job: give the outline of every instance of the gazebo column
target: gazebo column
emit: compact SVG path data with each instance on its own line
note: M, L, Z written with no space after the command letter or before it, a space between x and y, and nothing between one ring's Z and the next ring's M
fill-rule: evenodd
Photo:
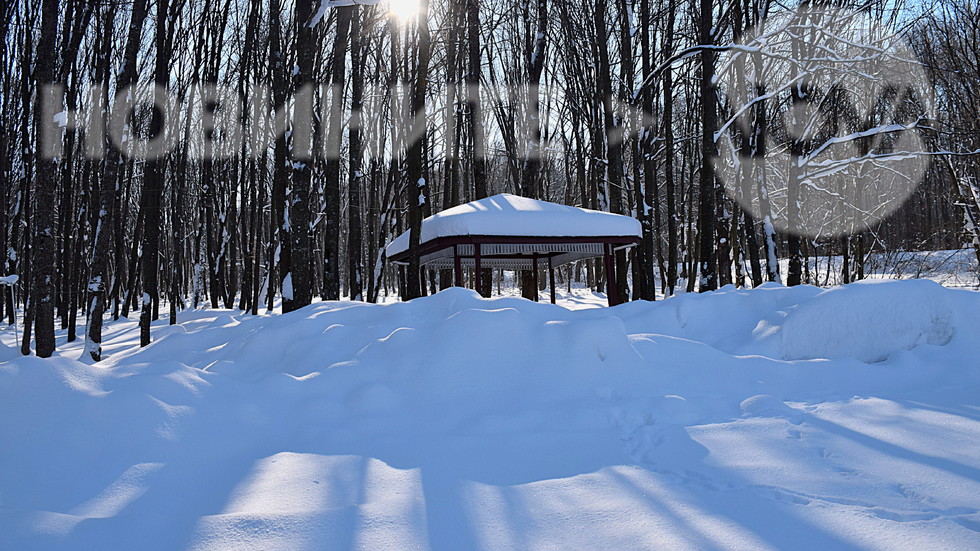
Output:
M463 287L463 277L462 272L461 259L459 254L458 245L453 245L454 260L454 286L459 287Z
M481 251L480 243L474 243L474 260L475 268L474 279L475 283L474 287L478 294L482 295L481 274L482 274Z
M618 289L616 283L616 277L614 256L612 244L604 244L604 265L607 282L607 299L609 307L619 304Z
M549 284L550 290L550 299L552 304L556 304L555 278L555 275L553 263L553 257L549 253L548 258Z
M538 264L538 255L533 253L532 258L532 272L533 276L534 296L534 301L537 302L539 301L539 287Z

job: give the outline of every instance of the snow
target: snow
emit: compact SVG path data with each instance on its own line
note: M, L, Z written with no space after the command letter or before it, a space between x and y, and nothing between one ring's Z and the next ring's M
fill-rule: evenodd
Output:
M377 4L380 0L320 0L320 2L317 10L309 25L311 27L315 27L322 19L326 15L327 9L332 8L344 7L358 5L372 6Z
M911 281L905 284L907 292L897 295L887 285L880 282L869 281L842 288L831 289L820 294L788 315L783 322L781 339L782 355L785 359L841 358L852 357L866 362L881 361L894 351L913 348L921 344L946 345L954 335L953 311L942 288L927 281ZM878 323L878 317L885 317L891 321L885 325ZM838 314L849 309L852 313L844 318Z
M447 209L423 219L420 243L443 237L473 235L527 236L542 237L569 236L582 237L619 236L642 236L641 225L636 219L626 216L563 205L504 193ZM386 254L390 257L408 249L409 241L408 231L395 238L387 247Z
M87 291L95 293L101 291L103 285L101 276L93 276L89 282L87 286Z
M68 126L68 111L62 111L52 116L52 121L56 123L59 127L64 128Z
M291 272L287 273L283 280L282 285L282 295L284 299L291 300L293 299L293 288L292 281Z
M319 302L291 314L252 316L228 310L184 310L177 326L157 324L152 345L139 349L136 321L106 324L106 360L90 366L77 361L82 344L62 345L50 360L19 356L12 333L3 333L0 362L0 549L451 549L618 549L978 549L980 541L980 294L920 280L860 283L832 289L775 286L679 295L664 301L575 310L516 298L483 299L469 290L453 289L406 303Z

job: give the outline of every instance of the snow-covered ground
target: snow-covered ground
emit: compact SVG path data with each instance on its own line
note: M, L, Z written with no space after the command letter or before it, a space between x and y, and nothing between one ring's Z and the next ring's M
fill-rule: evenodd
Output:
M659 302L575 310L513 298L487 300L458 288L405 304L318 303L293 314L252 316L221 310L183 311L180 326L158 326L151 346L139 350L135 322L123 321L107 328L109 359L95 366L79 362L80 344L62 348L53 360L19 356L8 332L0 362L0 549L273 549L454 550L813 549L980 549L980 292L944 288L931 281L862 282L836 289L766 287L682 295ZM594 297L578 295L578 307L595 305Z
M978 267L976 254L972 248L965 247L955 250L874 252L868 256L865 266L865 276L870 279L930 279L948 287L971 288L976 290L980 284L980 271ZM840 277L843 260L841 256L819 256L807 259L808 269L816 282L823 286L842 284ZM788 273L788 260L782 260L779 265L783 274Z

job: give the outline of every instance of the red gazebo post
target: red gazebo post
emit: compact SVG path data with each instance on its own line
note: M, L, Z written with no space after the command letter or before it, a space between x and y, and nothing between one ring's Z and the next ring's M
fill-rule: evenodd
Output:
M453 245L454 263L454 286L459 287L463 287L463 278L461 260L458 248L458 245Z
M606 274L607 284L607 297L609 306L620 304L618 289L616 282L616 277L614 257L613 253L614 249L613 244L607 242L604 246L604 266Z
M532 258L532 272L533 276L534 296L534 301L537 302L539 301L539 294L538 290L539 286L538 267L538 255L533 253Z
M479 242L474 242L474 256L475 272L474 276L475 284L475 289L482 297L481 273L482 275L481 254L481 247Z
M550 288L550 299L552 304L556 304L555 281L555 276L553 262L553 258L550 253L548 256L549 284Z

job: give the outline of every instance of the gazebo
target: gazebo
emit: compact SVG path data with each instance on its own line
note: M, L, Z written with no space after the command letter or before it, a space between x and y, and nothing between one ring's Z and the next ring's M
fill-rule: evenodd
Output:
M552 304L555 300L554 268L578 260L603 256L607 283L607 296L610 306L619 303L616 281L614 255L615 251L637 245L642 234L640 223L631 217L536 200L505 193L446 209L423 220L419 248L420 266L431 269L453 269L455 286L463 286L463 267L473 268L478 279L483 268L533 271L536 281L539 268L548 267ZM409 232L405 231L386 246L386 257L395 264L407 265L409 261Z

